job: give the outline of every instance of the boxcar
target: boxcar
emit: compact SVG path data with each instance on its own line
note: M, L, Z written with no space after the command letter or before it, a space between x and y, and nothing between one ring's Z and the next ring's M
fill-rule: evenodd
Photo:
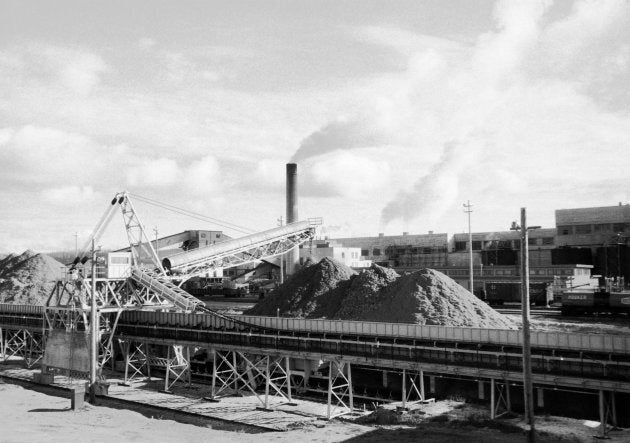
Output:
M505 303L521 303L521 282L486 282L486 300L489 305L502 305ZM537 305L545 305L551 300L548 300L547 288L548 284L543 282L534 282L529 285L530 302Z

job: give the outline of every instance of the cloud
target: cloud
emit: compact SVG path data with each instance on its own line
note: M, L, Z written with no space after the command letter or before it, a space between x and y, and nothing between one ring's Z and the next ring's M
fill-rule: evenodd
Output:
M158 158L152 159L146 158L139 165L130 167L127 172L127 182L130 187L156 187L163 188L171 185L181 178L181 172L175 160L167 158Z
M44 200L55 205L72 206L92 201L96 198L95 192L91 186L67 186L63 187L47 188L42 193Z
M602 109L597 102L607 95L620 98L605 88L616 84L606 73L595 75L600 58L587 56L587 65L582 48L594 48L591 38L603 41L608 62L620 71L626 68L627 39L612 39L614 33L626 34L617 25L629 22L624 3L612 2L586 19L595 2L579 2L567 17L557 21L549 21L550 2L503 2L495 4L494 17L496 28L481 35L472 44L452 41L444 43L405 31L371 28L359 35L362 39L394 48L408 59L407 69L366 82L364 92L370 105L358 112L334 119L304 139L293 156L293 160L310 161L323 165L345 153L357 155L365 149L381 151L383 160L393 172L390 183L394 195L383 203L381 214L383 226L397 222L433 229L437 224L447 224L455 209L460 212L460 202L472 197L499 211L506 211L509 204L518 201L536 204L535 195L540 195L538 204L557 205L547 184L554 176L576 185L595 184L619 174L630 162L614 153L630 142L630 122L627 116ZM331 172L324 180L314 182L322 194L343 195L343 187ZM560 65L581 71L574 76L546 70L545 65L553 66ZM626 166L613 171L605 164L616 156ZM393 148L408 150L403 157L389 155ZM410 164L417 165L416 180L409 174ZM599 96L595 101L588 93L596 85ZM567 41L568 51L563 51L563 41ZM583 79L585 84L576 83L573 78Z
M222 176L220 164L214 156L208 155L200 159L195 159L189 163L179 162L174 159L162 157L156 158L138 158L138 164L129 167L126 173L127 185L133 188L158 189L165 189L171 192L181 192L189 196L218 195L222 192Z
M219 163L214 156L208 155L190 164L183 173L183 179L184 185L189 192L195 195L220 195L222 190L221 185L221 168Z
M94 53L81 49L53 46L40 47L34 46L28 49L28 68L36 71L51 72L55 74L60 84L68 90L80 95L89 95L101 82L101 75L110 69L101 56Z
M140 39L139 39L137 43L138 48L144 51L152 49L156 44L156 41L153 39L148 37L144 37Z
M382 193L389 180L390 172L389 165L376 159L368 158L360 152L339 151L324 157L318 157L307 163L303 164L299 171L300 177L300 192L307 196L340 197L347 199L369 201L374 198L374 193Z
M53 183L60 180L68 180L81 181L87 177L94 164L92 162L99 157L92 156L93 152L98 152L97 145L90 139L80 134L70 133L52 128L27 125L19 128L4 128L0 131L3 147L0 151L0 161L4 171L2 179L5 183L22 184L32 185Z

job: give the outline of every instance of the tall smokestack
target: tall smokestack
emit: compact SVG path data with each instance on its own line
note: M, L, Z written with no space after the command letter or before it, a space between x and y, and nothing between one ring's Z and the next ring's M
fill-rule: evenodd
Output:
M287 224L293 223L298 221L297 194L297 163L286 163L286 220ZM285 254L285 259L287 264L286 269L287 276L294 273L299 262L299 249L297 247Z

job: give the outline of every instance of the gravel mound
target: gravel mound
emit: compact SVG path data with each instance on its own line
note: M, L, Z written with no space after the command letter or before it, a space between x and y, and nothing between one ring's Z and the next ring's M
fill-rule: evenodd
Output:
M325 257L319 263L303 267L286 281L282 286L271 292L253 308L244 314L249 315L275 316L279 310L280 315L289 317L306 318L328 318L334 315L341 307L341 303L347 292L351 277L357 273L349 267L333 259Z
M356 277L352 277L350 283L348 291L343 300L341 308L335 313L334 318L341 319L358 319L368 314L377 310L381 299L380 294L383 289L395 282L399 275L392 269L373 264L369 269L361 271Z
M54 286L56 280L62 277L63 264L46 255L29 250L19 255L11 254L0 260L0 303L44 305Z
M365 309L340 318L355 320L409 323L425 325L461 326L471 327L510 329L516 327L511 319L499 313L443 273L430 269L423 269L416 272L404 275L380 290L376 295L375 300L370 309Z
M348 320L419 324L426 325L461 326L485 328L510 329L517 327L510 318L499 313L443 273L430 269L424 269L401 276L391 269L374 265L358 274L354 270L331 258L324 258L318 263L303 268L295 274L283 285L271 293L245 314L252 315L275 316L278 312L281 316L305 318L328 318Z

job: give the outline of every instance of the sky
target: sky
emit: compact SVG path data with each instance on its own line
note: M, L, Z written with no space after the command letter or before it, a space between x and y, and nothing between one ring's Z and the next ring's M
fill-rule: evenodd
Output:
M253 232L274 228L285 213L285 163L298 163L299 218L323 217L322 235L330 237L392 235L468 231L468 220L463 203L472 202L472 231L506 230L526 206L530 225L555 227L554 209L617 205L630 199L630 1L488 1L484 0L186 1L28 1L0 0L0 252L71 250L89 236L115 193L124 191L241 226ZM163 236L187 229L218 229L236 237L242 233L138 202L134 205L147 231ZM123 216L116 216L101 240L105 247L125 246Z

